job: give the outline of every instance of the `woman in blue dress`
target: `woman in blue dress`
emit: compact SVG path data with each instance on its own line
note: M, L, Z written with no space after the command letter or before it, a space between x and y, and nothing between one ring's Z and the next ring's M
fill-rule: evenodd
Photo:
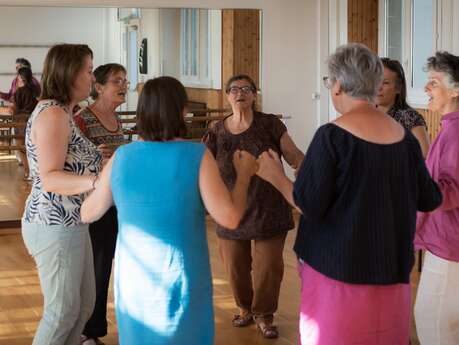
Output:
M169 344L208 345L214 344L214 326L212 300L212 284L206 235L205 208L217 223L232 229L236 228L245 210L249 183L257 168L256 158L244 151L237 151L234 156L234 164L237 174L237 181L232 191L228 191L220 176L216 161L203 144L183 141L185 130L184 116L186 112L187 98L183 85L172 77L162 77L147 81L139 98L137 113L137 127L142 140L120 147L104 169L94 191L84 202L81 211L83 222L92 222L102 216L111 205L115 204L118 210L119 231L115 260L115 301L120 345L134 344L163 345Z

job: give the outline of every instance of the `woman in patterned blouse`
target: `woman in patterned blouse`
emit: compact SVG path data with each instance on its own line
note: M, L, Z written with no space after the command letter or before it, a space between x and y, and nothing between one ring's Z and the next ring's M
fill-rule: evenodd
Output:
M87 138L83 136L73 120L71 110L79 102L87 98L94 80L91 49L87 45L73 44L59 44L50 49L45 60L42 79L42 93L38 104L29 119L26 128L26 147L32 181L32 188L26 202L22 223L22 235L28 251L35 261L44 298L44 306L43 315L33 341L33 345L72 345L80 343L80 336L84 326L93 311L95 298L94 268L91 242L88 231L88 225L81 222L80 209L85 193L95 188L98 174L101 167L102 157L95 146Z
M121 125L116 114L116 109L126 101L127 90L129 83L126 78L126 70L121 64L109 63L96 68L94 72L96 80L90 95L96 101L82 110L75 116L75 120L82 131L98 148L107 159L111 157L114 148L124 141ZM116 208L113 206L97 221L88 225L94 253L94 264L96 284L96 302L93 314L86 324L82 338L82 345L98 345L103 344L98 338L107 335L107 321L106 316L108 292L112 265L112 260L114 256L118 227Z
M381 58L384 68L384 78L376 98L376 102L378 109L390 115L404 127L412 132L412 133L418 140L422 150L423 156L426 157L429 148L430 142L427 132L427 126L423 117L414 109L407 104L406 98L407 92L406 81L403 68L398 61L387 58Z

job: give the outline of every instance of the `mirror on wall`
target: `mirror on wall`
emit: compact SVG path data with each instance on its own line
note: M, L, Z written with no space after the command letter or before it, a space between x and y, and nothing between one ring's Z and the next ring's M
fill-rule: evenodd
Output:
M189 110L196 114L207 114L210 109L216 114L223 114L227 111L226 94L222 91L225 81L234 74L242 73L249 74L259 86L260 76L261 14L259 10L224 10L173 8L154 9L150 8L81 8L59 7L0 7L0 29L3 34L0 39L0 91L7 92L16 76L15 65L16 57L30 60L35 78L40 80L45 57L50 47L57 43L87 43L94 52L94 67L107 63L120 63L126 67L130 84L126 102L117 110L130 111L136 110L139 86L150 78L165 75L172 76L182 81L186 88L190 102ZM3 128L0 134L0 144L5 146L0 151L0 169L8 174L3 180L5 184L0 184L0 205L0 225L13 221L18 222L21 217L25 199L29 188L23 180L23 173L15 157L15 150L5 149L16 144L11 138L15 132L9 128ZM192 135L199 136L205 128L205 122L193 122ZM0 121L12 121L7 107L0 107ZM133 123L123 123L123 127L129 131Z
M119 62L127 68L130 81L130 88L127 103L122 110L134 110L137 102L136 86L150 78L163 75L173 76L182 81L190 91L191 98L195 97L212 107L223 106L224 101L221 94L222 85L227 78L234 73L249 73L258 82L260 73L260 15L258 10L230 10L167 8L162 9L142 8L80 8L58 7L2 7L0 14L0 30L10 33L0 38L0 91L7 91L15 74L15 58L20 57L27 58L31 63L36 78L40 79L44 59L49 48L56 43L87 43L94 52L94 66L110 62ZM206 99L202 97L204 90L208 90ZM216 91L220 91L219 97L215 96Z

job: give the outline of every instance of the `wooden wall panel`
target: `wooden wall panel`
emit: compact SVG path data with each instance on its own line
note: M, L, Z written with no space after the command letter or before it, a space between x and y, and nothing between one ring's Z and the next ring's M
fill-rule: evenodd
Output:
M206 104L207 108L214 109L218 109L222 108L222 90L207 89L195 88L191 88L187 87L186 90L188 97L190 101L198 102Z
M259 10L236 10L234 14L234 40L235 44L234 55L234 72L238 74L243 73L251 76L257 85L259 85L259 77L260 35Z
M427 109L416 109L424 118L426 121L428 128L428 132L431 142L435 139L438 134L440 130L440 126L441 114L434 112L431 111Z
M234 73L234 14L235 10L222 10L222 86L224 90L227 81Z
M229 108L224 90L227 81L232 75L243 73L250 75L259 87L260 51L260 14L259 10L230 10L224 9L222 12L222 83L223 90L213 90L207 89L187 88L188 97L191 101L206 103L208 108Z
M378 52L378 0L348 0L348 42L358 42L366 45L375 52Z
M236 74L246 73L253 78L258 87L260 78L259 74L260 66L260 14L259 10L251 10L240 9L236 10L222 10L222 82L224 87L229 78ZM222 96L222 103L225 108L229 107L227 102L225 93L223 91Z

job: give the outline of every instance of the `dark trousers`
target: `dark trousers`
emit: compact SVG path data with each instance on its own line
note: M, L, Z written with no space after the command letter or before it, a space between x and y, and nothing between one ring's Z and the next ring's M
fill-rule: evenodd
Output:
M221 254L236 303L242 313L253 313L255 321L273 322L273 314L277 311L280 288L284 270L283 254L283 250L287 233L285 233L271 238L259 240L231 240L219 238L219 246Z
M89 338L102 337L107 334L107 321L106 317L107 311L107 302L110 278L112 266L112 261L115 253L116 241L118 231L117 212L115 207L111 207L101 219L89 225L89 230L92 243L94 260L94 266L96 286L96 301L94 310L92 315L86 324L83 334Z

